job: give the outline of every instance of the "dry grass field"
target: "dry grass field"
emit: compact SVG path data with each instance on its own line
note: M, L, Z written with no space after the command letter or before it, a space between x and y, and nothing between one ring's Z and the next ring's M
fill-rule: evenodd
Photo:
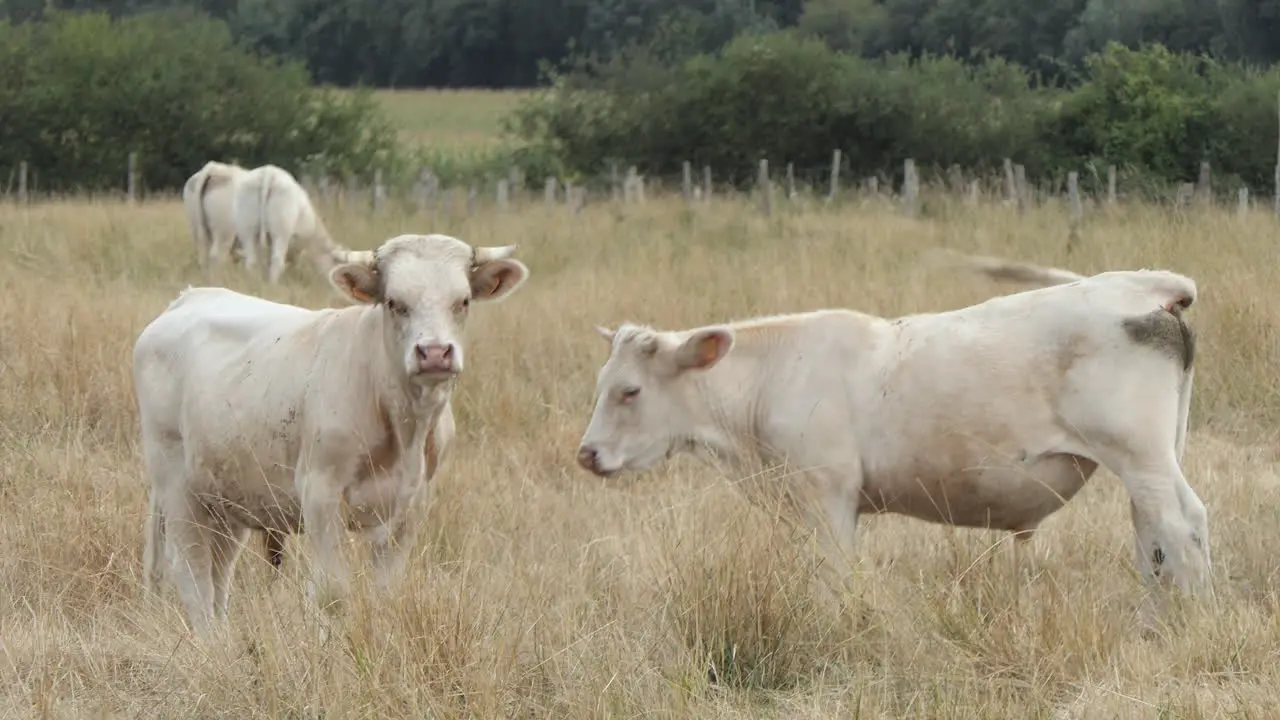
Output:
M439 228L393 211L374 217L324 208L335 237L358 248L406 231L444 231L476 244L518 243L532 278L508 301L472 313L467 370L454 396L460 435L438 480L425 532L401 591L383 598L361 586L328 642L321 646L303 618L297 539L291 539L283 577L273 580L256 536L231 589L232 639L206 645L192 643L171 585L162 603L145 598L139 580L146 498L129 353L136 335L183 287L200 282L181 207L175 200L128 206L69 202L0 210L0 499L0 717L325 718L421 717L938 718L1266 718L1280 705L1280 473L1276 453L1280 233L1265 213L1240 223L1227 212L1184 218L1161 208L1128 208L1090 218L1081 247L1068 257L1062 211L947 208L929 220L911 220L871 205L762 218L742 205L716 204L691 213L674 201L652 200L642 208L588 207L580 216L538 205L504 215L486 211ZM590 327L630 319L672 328L764 313L844 306L891 315L952 308L1016 289L930 267L924 252L938 246L1090 271L1157 265L1189 273L1199 282L1199 299L1189 315L1202 337L1186 474L1209 508L1219 606L1216 613L1189 611L1161 637L1142 639L1133 624L1142 589L1131 564L1132 533L1126 496L1117 478L1103 471L1014 558L1006 535L886 516L863 520L856 595L839 608L813 590L814 560L770 515L746 502L726 478L687 458L647 476L597 480L572 463L607 347ZM230 271L229 286L318 309L334 298L324 281L293 269L279 289Z

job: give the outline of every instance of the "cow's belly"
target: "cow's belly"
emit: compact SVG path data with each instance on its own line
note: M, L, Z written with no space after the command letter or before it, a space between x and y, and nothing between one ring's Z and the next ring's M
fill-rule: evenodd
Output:
M292 464L283 461L283 457L219 454L207 452L193 454L190 459L194 495L210 512L232 524L255 529L294 532L301 526L301 504L296 490Z
M1091 460L1066 454L1053 453L1022 461L984 467L978 463L967 466L974 469L939 468L924 466L886 476L864 478L861 512L902 514L929 521L967 527L979 527L1016 531L1033 529L1046 517L1059 509L1079 491L1096 470L1097 464Z

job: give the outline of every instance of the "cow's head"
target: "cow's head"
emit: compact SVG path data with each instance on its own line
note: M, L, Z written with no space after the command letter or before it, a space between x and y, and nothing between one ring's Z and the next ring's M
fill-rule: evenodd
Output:
M329 276L333 285L352 301L379 306L383 315L384 339L390 358L402 358L406 374L412 379L433 382L461 373L464 367L463 332L472 301L496 301L512 294L530 274L526 265L511 257L516 246L474 248L454 237L435 235L401 235L387 241L375 251L347 251L345 261L331 269Z
M623 470L642 471L653 467L673 454L702 440L699 427L705 424L705 402L700 402L694 380L697 373L711 368L724 358L734 344L733 330L723 326L713 326L678 332L661 332L625 323L615 331L596 327L597 332L611 344L610 356L599 372L595 406L577 454L579 464L599 476L609 476Z

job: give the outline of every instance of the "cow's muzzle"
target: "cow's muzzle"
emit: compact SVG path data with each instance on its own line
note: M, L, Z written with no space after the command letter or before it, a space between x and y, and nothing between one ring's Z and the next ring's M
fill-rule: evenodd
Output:
M454 375L461 369L455 361L457 355L454 344L450 343L415 344L416 369L418 374L432 376Z
M600 477L608 477L616 474L617 470L606 470L601 467L599 454L595 448L589 445L581 445L577 454L577 461L580 466L596 475Z

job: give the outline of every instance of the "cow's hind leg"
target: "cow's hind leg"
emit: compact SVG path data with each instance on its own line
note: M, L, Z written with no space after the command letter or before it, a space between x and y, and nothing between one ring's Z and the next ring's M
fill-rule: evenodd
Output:
M268 242L270 257L267 272L267 281L272 284L277 284L286 268L287 256L290 244L290 237L273 233L268 236Z
M215 596L213 576L213 547L216 543L216 534L222 530L205 509L192 499L184 498L181 502L171 503L165 510L167 535L174 554L173 579L186 610L192 630L198 634L206 632L215 616Z
M220 621L225 621L227 617L228 598L237 559L244 546L250 532L248 528L219 524L211 535L210 557L211 561L211 574L214 602L214 618Z
M144 411L144 457L146 472L151 484L148 501L148 513L144 531L143 574L143 585L146 590L159 594L170 555L164 503L164 497L168 487L179 486L185 472L185 459L180 437L165 433L151 426Z
M233 261L232 253L237 241L237 236L233 233L227 233L219 231L211 234L205 268L205 274L206 282L212 282L220 278L224 263Z
M1212 598L1210 555L1206 516L1203 505L1187 483L1172 453L1166 452L1161 454L1137 455L1117 463L1113 468L1122 479L1131 498L1130 509L1136 537L1135 562L1148 588L1162 601L1164 592L1174 585L1191 596ZM1148 605L1144 610L1148 621L1155 607Z

